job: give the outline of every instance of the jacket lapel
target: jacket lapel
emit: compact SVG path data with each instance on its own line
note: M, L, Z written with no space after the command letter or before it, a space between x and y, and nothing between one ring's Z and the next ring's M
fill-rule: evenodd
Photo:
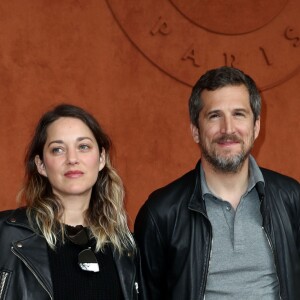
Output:
M119 276L123 294L124 295L124 299L127 300L135 299L133 295L134 287L133 289L134 284L138 284L134 282L136 275L137 274L133 274L132 270L135 270L134 263L134 259L135 255L134 252L124 251L125 252L120 255L115 251L112 248L114 259Z
M49 296L53 298L53 291L48 255L47 245L44 238L33 231L28 223L25 210L23 209L17 209L14 214L9 217L7 221L10 225L23 228L22 236L16 240L12 241L12 251L26 266L33 274L49 295Z

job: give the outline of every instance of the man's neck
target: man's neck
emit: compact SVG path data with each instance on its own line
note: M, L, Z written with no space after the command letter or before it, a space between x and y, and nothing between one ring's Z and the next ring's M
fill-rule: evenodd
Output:
M239 171L235 173L231 172L225 172L216 170L203 158L201 162L203 168L206 180L207 185L211 192L217 197L227 201L231 204L234 209L236 209L239 203L241 198L246 191L248 186L249 178L249 158L245 161Z

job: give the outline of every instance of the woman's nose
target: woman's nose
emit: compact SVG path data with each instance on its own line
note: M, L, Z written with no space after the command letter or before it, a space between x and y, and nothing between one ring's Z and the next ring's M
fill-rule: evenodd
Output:
M69 149L67 153L67 163L72 165L74 164L78 164L78 156L76 150L73 150Z

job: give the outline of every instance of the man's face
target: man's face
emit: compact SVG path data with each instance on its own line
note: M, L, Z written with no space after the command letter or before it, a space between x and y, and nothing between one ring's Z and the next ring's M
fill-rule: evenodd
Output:
M259 119L254 122L254 116L250 106L249 93L243 84L238 86L228 86L212 91L204 90L201 95L203 102L203 107L199 115L198 124L198 128L191 124L192 134L195 142L199 144L202 152L202 161L206 162L213 167L216 171L227 172L235 172L239 171L245 161L248 157L253 146L254 140L258 137L260 126L260 121Z

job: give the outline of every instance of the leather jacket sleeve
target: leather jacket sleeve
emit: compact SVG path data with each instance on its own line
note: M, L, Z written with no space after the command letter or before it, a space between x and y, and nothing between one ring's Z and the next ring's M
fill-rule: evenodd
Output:
M142 272L144 283L144 288L145 298L150 299L167 299L166 290L167 292L166 273L166 268L167 260L164 253L166 253L165 249L166 245L164 243L154 219L146 203L138 213L135 223L135 236L138 246L141 250ZM155 251L151 251L151 249L155 249Z
M117 252L113 252L115 262L118 272L123 293L124 299L133 300L141 299L139 296L140 291L138 279L137 266L137 255L134 250L130 251L127 251L120 256Z
M300 279L300 184L295 180L286 176L281 175L270 170L262 169L265 180L265 200L262 205L262 214L264 218L264 222L265 228L269 235L274 249L275 263L280 284L281 294L281 299L293 300L300 299L300 289L299 285Z

